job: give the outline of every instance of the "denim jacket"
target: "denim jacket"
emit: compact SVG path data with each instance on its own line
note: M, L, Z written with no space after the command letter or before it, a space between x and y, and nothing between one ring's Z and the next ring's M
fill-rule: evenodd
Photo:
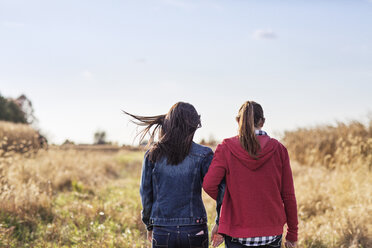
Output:
M202 224L207 223L207 215L203 204L201 192L203 179L208 170L213 157L213 151L208 147L197 144L193 142L189 153L183 161L177 165L171 165L167 164L167 158L164 157L155 163L151 163L146 152L143 163L140 192L142 203L142 220L150 231L153 225L167 226L188 225Z

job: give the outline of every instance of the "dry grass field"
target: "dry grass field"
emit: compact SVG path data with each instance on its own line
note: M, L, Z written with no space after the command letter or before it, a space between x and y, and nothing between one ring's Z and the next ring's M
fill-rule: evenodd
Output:
M356 168L365 167L372 169L372 120L368 126L367 126L357 121L353 121L349 123L339 123L335 126L321 126L313 128L303 128L293 131L286 131L283 140L291 154L291 158L304 165L312 166L319 165L331 169L343 166Z
M33 153L40 148L40 144L38 139L39 135L37 132L28 125L24 124L16 124L4 121L0 121L0 157L11 157L15 153Z
M140 219L139 181L143 152L126 150L112 151L52 147L48 150L41 150L29 154L7 151L0 159L0 247L150 247L145 240L145 230ZM287 132L283 140L288 148L291 158L299 212L299 247L308 248L342 247L359 248L372 247L372 219L371 126L367 127L355 122L334 127L321 127ZM213 225L215 204L209 197L204 196L209 218L209 226ZM14 126L11 130L13 139L22 142L32 131L28 134ZM5 136L0 122L0 141L10 143L9 125Z
M288 149L293 163L293 169L299 212L300 247L344 247L363 248L372 247L372 121L368 126L356 121L348 123L339 123L335 126L320 126L315 128L303 129L285 133L283 141Z

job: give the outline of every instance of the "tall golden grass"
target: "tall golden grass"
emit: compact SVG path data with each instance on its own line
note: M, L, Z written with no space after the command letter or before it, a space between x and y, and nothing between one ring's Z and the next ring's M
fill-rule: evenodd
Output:
M104 199L111 194L113 185L119 182L124 182L130 176L139 177L137 168L140 168L143 153L137 151L103 152L83 151L71 149L67 150L52 148L53 149L39 151L35 156L25 157L21 154L15 154L0 163L0 247L56 247L52 245L57 243L58 247L77 245L77 240L84 241L79 247L108 247L110 243L116 243L115 247L124 247L125 240L123 234L122 226L131 221L133 211L121 216L122 211L116 208L125 208L126 199L119 186L115 186L116 194L110 198ZM118 230L113 234L111 229L103 230L105 223L108 223ZM140 219L139 212L134 215L138 223ZM105 239L104 235L112 235Z
M320 126L313 128L303 128L292 131L287 131L284 136L283 141L288 149L292 158L302 164L314 166L316 164L324 166L328 168L332 168L345 165L351 167L355 166L358 167L363 166L372 167L372 122L367 126L357 121L353 121L349 123L344 123L340 122L335 126Z
M9 122L4 121L0 121L0 157L11 157L15 153L34 153L40 148L39 135L33 128L28 125L24 124L17 124Z
M149 247L145 237L146 230L141 222L140 212L141 208L139 193L139 185L143 152L123 150L109 152L97 149L89 150L54 147L48 150L42 150L33 156L25 156L21 153L10 153L0 160L0 247ZM302 129L285 133L284 142L290 153L299 212L299 248L363 248L372 247L372 203L371 140L371 128L356 122L346 124L340 123L336 126ZM212 227L215 214L215 204L209 197L204 195L205 204L208 212L209 226ZM20 141L24 138L17 133Z
M355 120L349 123L339 123L335 126L321 126L313 128L299 129L294 131L286 132L283 140L293 161L293 170L299 214L300 247L342 247L363 248L372 247L372 125L367 126Z

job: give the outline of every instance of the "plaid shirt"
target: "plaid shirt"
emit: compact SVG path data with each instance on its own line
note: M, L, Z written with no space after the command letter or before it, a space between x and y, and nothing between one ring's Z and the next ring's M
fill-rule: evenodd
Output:
M273 243L274 242L281 238L282 235L279 235L275 236L267 236L259 237L241 238L232 238L232 241L237 241L243 245L248 246L261 246Z
M262 135L267 135L267 133L266 132L262 130L257 130L256 128L255 133L255 134L259 136Z
M268 236L258 237L240 238L232 238L232 241L237 241L243 245L248 246L259 246L266 245L272 243L278 239L280 239L282 235L278 235L276 236ZM255 134L259 136L262 135L266 135L268 134L264 131L260 130L255 130Z

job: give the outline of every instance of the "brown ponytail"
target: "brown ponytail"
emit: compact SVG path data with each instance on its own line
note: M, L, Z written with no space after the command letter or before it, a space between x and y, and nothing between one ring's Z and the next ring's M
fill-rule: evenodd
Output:
M253 101L247 101L240 107L239 112L237 118L239 125L239 138L241 146L249 153L251 157L257 158L260 148L260 144L255 134L255 127L258 127L260 120L264 121L263 110L260 104Z

